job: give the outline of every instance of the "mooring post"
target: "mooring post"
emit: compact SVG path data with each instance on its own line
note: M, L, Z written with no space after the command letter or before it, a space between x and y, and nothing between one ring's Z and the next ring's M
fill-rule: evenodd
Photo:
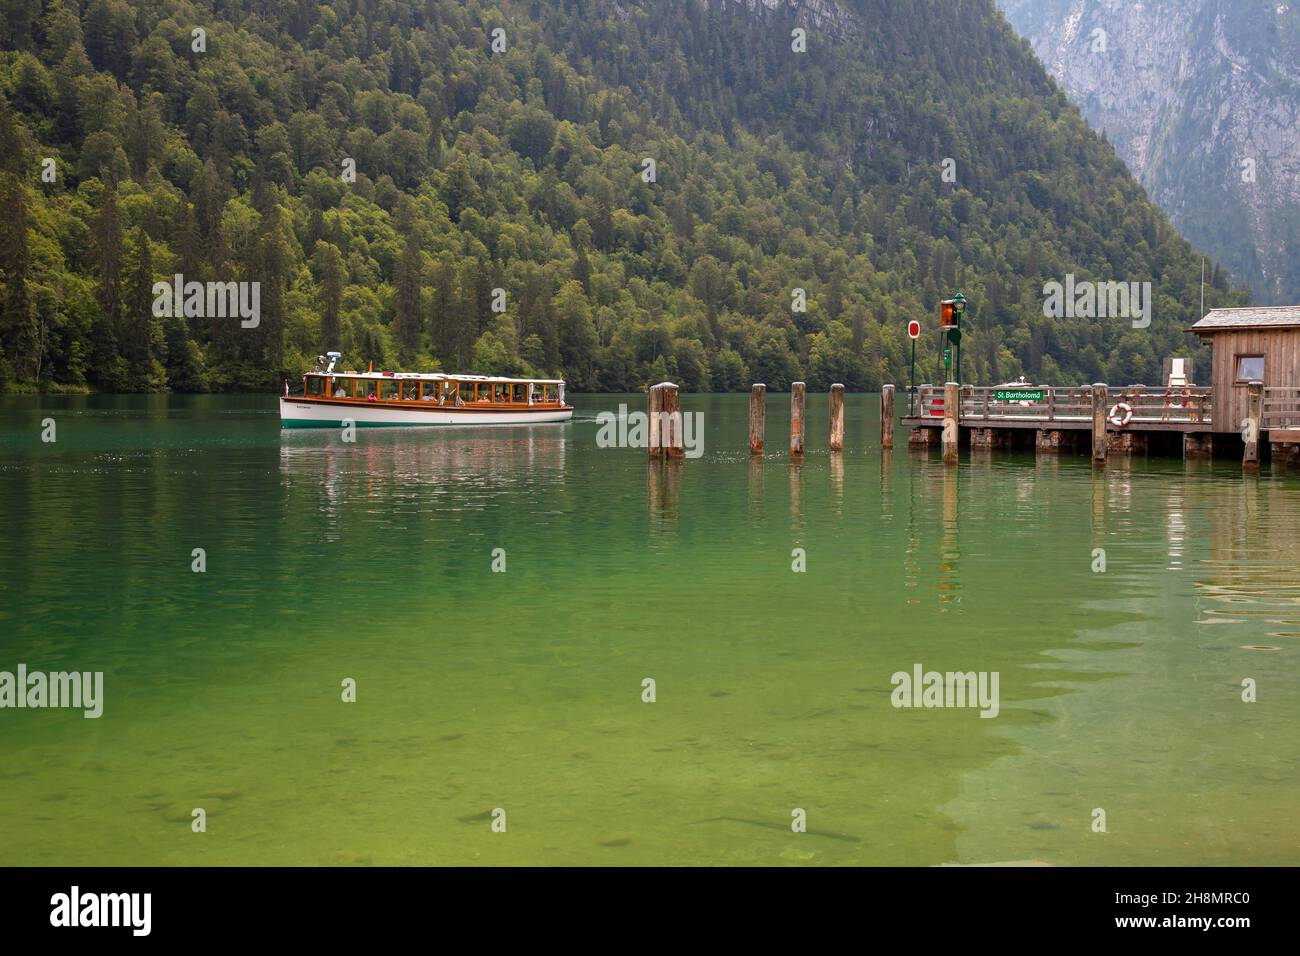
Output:
M1249 467L1257 467L1259 463L1259 441L1263 399L1263 382L1253 381L1248 384L1248 416L1242 431L1244 443L1243 464Z
M960 386L955 382L946 382L944 388L944 399L942 441L942 453L943 461L948 464L956 464L958 460L960 405Z
M791 388L791 419L790 454L793 459L802 459L804 452L804 419L806 382L793 382Z
M683 423L681 409L679 387L672 383L663 383L663 425L661 430L666 458L673 460L681 460L684 456Z
M832 452L842 451L844 440L844 385L837 383L831 385L829 403L829 447Z
M662 410L663 400L662 395L663 385L654 385L648 389L648 419L647 423L648 431L648 458L656 459L661 457L662 444L660 430L660 414Z
M880 429L882 449L893 449L894 413L893 409L895 386L891 384L886 384L882 386L881 403L881 412Z
M752 384L749 406L749 448L751 455L762 455L764 451L765 419L765 384Z
M1106 426L1107 418L1108 386L1104 383L1095 383L1092 387L1092 409L1093 413L1092 434L1092 458L1094 462L1105 461L1107 454L1107 442Z

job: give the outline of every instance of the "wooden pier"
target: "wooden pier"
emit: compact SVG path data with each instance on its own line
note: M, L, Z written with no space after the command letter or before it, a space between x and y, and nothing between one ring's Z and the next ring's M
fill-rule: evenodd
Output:
M1031 446L1042 453L1072 448L1090 449L1094 460L1104 460L1109 453L1161 450L1197 457L1213 455L1216 435L1223 452L1239 444L1244 464L1259 463L1261 446L1268 443L1275 458L1300 459L1300 388L1247 383L1244 419L1232 426L1215 419L1214 388L1204 386L1166 387L1139 385L1115 385L990 387L921 385L911 397L901 423L911 430L910 445L943 444L946 460L952 460L954 443L976 448ZM957 436L951 436L955 417Z

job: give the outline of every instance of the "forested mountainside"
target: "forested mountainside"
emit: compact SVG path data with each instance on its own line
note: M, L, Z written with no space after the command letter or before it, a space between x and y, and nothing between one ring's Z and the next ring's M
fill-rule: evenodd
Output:
M8 389L198 390L273 389L335 347L347 366L563 375L575 390L625 390L670 377L692 391L840 381L857 390L907 378L909 318L935 326L938 299L959 287L972 303L962 362L967 381L1157 381L1165 355L1192 347L1182 330L1199 317L1201 258L1149 201L1110 146L1091 130L988 0L618 0L531 2L435 0L85 0L0 0L0 375ZM1153 323L1143 330L1124 319L1044 318L1043 284L1066 279L1154 283ZM155 314L153 284L178 274L193 282L260 282L260 321ZM1244 301L1215 267L1206 307ZM920 376L939 378L937 337L925 335Z
M1031 42L1050 72L1060 82L1094 127L1103 132L1179 230L1252 287L1256 301L1271 304L1300 303L1300 61L1300 4L1292 0L1164 0L1117 4L1109 0L999 0L1011 21Z

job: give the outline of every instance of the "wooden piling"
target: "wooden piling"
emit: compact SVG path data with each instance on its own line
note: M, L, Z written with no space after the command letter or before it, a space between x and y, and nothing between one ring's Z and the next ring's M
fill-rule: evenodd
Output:
M1184 441L1184 457L1190 459L1213 458L1213 433L1185 433L1183 437Z
M1101 462L1106 460L1108 442L1106 429L1108 406L1108 386L1104 383L1097 383L1092 386L1092 409L1093 413L1092 436L1092 458L1094 462Z
M806 382L796 382L792 384L791 399L791 419L790 454L793 459L802 459L804 452L804 435L805 425L804 421Z
M663 388L662 384L649 387L648 394L647 425L648 433L647 438L648 456L651 460L661 458L662 444L660 430L660 414L663 400L662 396Z
M831 384L829 402L829 447L832 452L839 452L843 450L844 438L844 384Z
M893 449L894 429L894 410L893 412L895 385L887 384L882 387L881 400L881 409L880 432L882 449Z
M1249 467L1257 467L1259 463L1259 443L1263 396L1263 382L1253 381L1248 384L1248 406L1247 419L1243 425L1243 437L1244 443L1243 464Z
M960 406L960 386L954 382L947 382L944 387L944 399L942 441L942 454L944 462L948 464L956 464L958 460Z
M663 423L661 430L666 458L673 460L681 460L684 456L684 439L683 435L684 425L682 418L679 388L676 384L666 383L663 392Z
M749 404L749 448L751 455L762 455L764 451L765 421L765 384L753 384Z

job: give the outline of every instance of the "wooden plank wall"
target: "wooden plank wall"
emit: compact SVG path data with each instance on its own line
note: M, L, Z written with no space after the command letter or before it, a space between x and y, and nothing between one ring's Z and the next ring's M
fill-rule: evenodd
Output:
M1213 356L1212 385L1214 390L1213 409L1213 431L1218 432L1240 432L1242 420L1247 416L1248 397L1246 384L1236 384L1236 356L1262 354L1265 358L1265 386L1300 386L1300 328L1279 329L1225 330L1212 333Z

